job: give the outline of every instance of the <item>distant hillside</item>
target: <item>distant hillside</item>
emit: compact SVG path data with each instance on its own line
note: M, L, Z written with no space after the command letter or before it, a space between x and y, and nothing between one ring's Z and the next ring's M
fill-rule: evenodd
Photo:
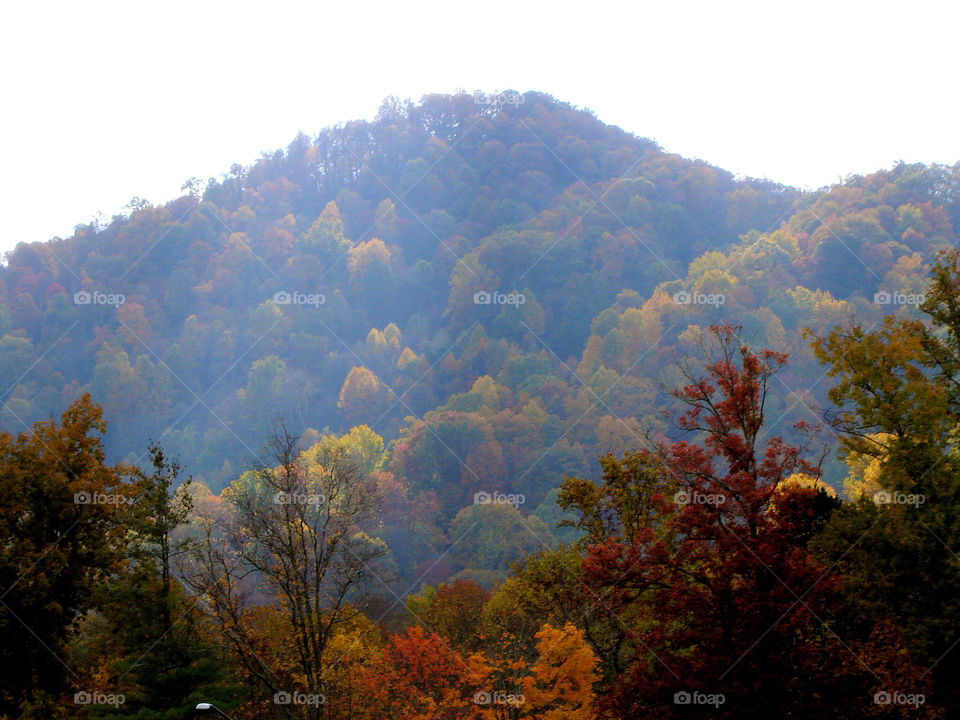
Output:
M0 426L13 431L55 414L86 389L103 408L111 429L106 442L112 457L136 461L153 437L216 491L248 466L276 416L309 441L365 423L388 444L382 467L412 491L432 494L447 520L479 490L524 493L527 511L552 518L548 494L564 474L597 474L596 455L640 445L642 431L659 429L666 400L662 388L677 379L671 363L696 341L697 328L727 320L741 324L756 344L789 351L793 358L768 409L778 431L789 433L789 421L817 419L823 377L802 336L805 326L819 332L855 314L869 322L888 312L912 312L910 293L921 292L935 251L956 245L960 210L960 167L902 165L814 193L733 175L719 168L678 157L544 94L432 95L416 104L387 99L373 121L356 121L293 140L288 147L206 183L192 181L185 196L157 208L140 201L105 226L81 226L71 238L17 246L0 269L0 361L5 392Z

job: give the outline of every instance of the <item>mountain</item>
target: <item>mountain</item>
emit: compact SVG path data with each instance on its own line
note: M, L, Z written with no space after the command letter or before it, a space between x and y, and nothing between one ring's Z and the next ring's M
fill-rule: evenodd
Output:
M960 210L960 168L904 164L812 193L732 174L703 162L684 159L545 94L429 95L417 103L387 99L373 121L354 121L296 139L247 168L235 164L220 180L188 181L185 196L158 207L137 199L109 224L79 226L70 238L16 246L0 269L0 361L7 386L0 426L15 431L56 413L86 390L103 408L110 428L105 447L112 458L140 461L151 437L183 460L186 469L216 492L254 462L270 424L280 417L308 443L366 424L388 448L381 467L412 491L431 493L449 520L477 491L522 493L528 507L546 518L554 512L550 493L564 474L598 475L597 455L643 445L645 433L661 430L676 358L687 354L701 327L727 321L741 325L754 344L792 353L791 364L772 394L769 414L788 437L794 420L816 421L825 388L802 331L821 332L853 316L868 324L890 311L913 312L911 295L922 291L934 253L956 244Z

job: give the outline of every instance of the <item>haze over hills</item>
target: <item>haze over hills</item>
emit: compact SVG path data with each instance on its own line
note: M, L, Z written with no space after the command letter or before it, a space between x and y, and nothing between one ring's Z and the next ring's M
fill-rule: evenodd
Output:
M875 292L918 292L935 251L953 245L959 213L957 167L900 166L814 194L752 179L737 180L724 170L673 155L543 94L427 96L418 105L387 99L374 121L354 121L293 142L249 167L234 166L222 179L195 183L186 196L159 208L132 201L129 215L51 243L19 245L0 272L3 377L9 379L1 425L13 431L54 414L85 389L104 407L110 427L109 454L134 460L130 450L158 438L215 490L241 472L275 417L308 434L366 424L393 446L389 465L412 485L451 494L447 508L453 512L467 497L442 487L471 467L490 488L509 487L539 502L564 472L593 473L597 454L637 446L639 425L650 425L665 401L656 383L694 328L728 320L743 325L755 343L793 352L790 378L773 392L790 419L808 419L822 391L801 335L804 326L820 331L847 317L876 318L893 308L873 304ZM673 301L677 292L693 293L687 306Z

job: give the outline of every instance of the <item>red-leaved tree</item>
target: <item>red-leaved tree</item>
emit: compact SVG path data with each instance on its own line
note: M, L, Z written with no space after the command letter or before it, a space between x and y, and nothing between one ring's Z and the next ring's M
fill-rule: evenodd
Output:
M602 487L581 479L567 479L560 498L562 505L579 511L589 542L582 577L603 609L630 630L621 672L601 696L602 710L614 717L681 717L693 711L713 717L772 717L804 707L804 716L863 717L873 679L856 649L832 630L830 612L839 579L815 561L806 542L837 502L823 490L818 469L804 459L805 449L765 435L765 408L771 379L783 366L788 356L768 350L755 352L740 341L738 330L728 325L712 327L703 346L706 362L702 370L682 367L687 382L672 393L686 408L675 421L684 439L660 440L648 450L603 459L604 481Z

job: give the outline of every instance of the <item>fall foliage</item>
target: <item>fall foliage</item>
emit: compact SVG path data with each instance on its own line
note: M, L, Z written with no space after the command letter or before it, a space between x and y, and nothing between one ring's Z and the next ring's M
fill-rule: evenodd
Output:
M960 392L960 167L903 163L815 191L801 191L685 159L542 93L490 105L461 93L385 102L377 116L305 135L160 207L138 199L114 219L78 226L71 238L16 246L0 269L0 574L0 719L193 718L204 702L235 719L622 720L683 717L950 717L960 705L959 463Z

